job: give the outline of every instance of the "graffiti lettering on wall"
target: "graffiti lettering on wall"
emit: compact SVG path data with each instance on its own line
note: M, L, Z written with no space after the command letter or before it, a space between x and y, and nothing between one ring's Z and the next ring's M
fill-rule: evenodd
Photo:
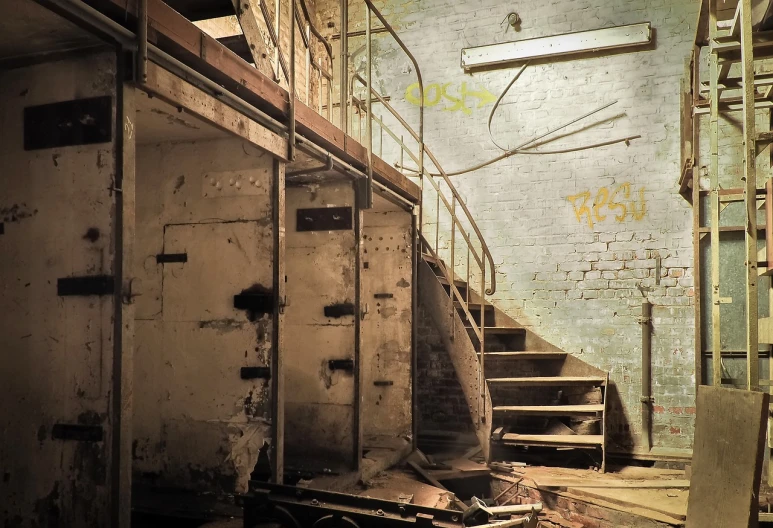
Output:
M645 187L634 190L630 183L623 183L614 188L608 187L601 187L596 193L594 198L590 190L566 197L568 201L572 204L577 221L581 223L585 220L592 229L596 223L604 222L609 216L613 216L616 221L622 223L629 219L638 221L644 219L646 212Z
M451 87L452 83L434 83L424 86L423 98L425 107L434 107L443 102L442 110L453 112L460 111L467 115L472 115L472 107L481 108L496 101L496 96L490 93L485 87L481 86L476 90L468 88L467 82L463 82L457 87ZM421 97L420 88L417 82L407 87L405 94L406 100L417 107L421 104Z

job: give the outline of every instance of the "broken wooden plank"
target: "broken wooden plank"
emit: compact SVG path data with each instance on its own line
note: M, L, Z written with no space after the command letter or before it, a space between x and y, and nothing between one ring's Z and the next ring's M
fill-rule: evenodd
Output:
M690 481L681 479L667 480L614 480L610 479L600 480L588 480L565 478L549 478L545 479L535 479L535 484L540 488L605 488L609 489L614 488L660 489L688 489L690 486Z
M688 504L686 528L756 526L759 507L759 490L762 470L769 401L769 394L760 392L730 389L711 386L699 386L696 401L696 420L692 464L692 476Z

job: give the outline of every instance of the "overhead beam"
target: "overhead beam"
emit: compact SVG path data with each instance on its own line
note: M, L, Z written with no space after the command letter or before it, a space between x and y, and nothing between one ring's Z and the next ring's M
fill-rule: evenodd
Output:
M652 43L652 29L650 23L637 24L537 38L461 49L461 64L465 72L477 68L508 65L515 62L521 62L537 58L541 59L553 57L646 45Z
M234 109L152 62L148 64L148 78L142 89L220 129L239 137L279 159L286 160L287 150L287 140L275 134L263 126L251 120Z

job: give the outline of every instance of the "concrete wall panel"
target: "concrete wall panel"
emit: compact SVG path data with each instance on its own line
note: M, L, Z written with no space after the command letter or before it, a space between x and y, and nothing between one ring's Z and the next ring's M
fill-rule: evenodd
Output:
M8 526L109 526L109 497L111 478L111 398L114 349L114 296L62 297L57 294L58 278L115 274L113 232L116 123L116 68L114 56L108 53L83 56L0 73L0 225L0 340L3 350L0 379L5 401L0 427L0 515ZM113 139L99 144L24 150L24 107L106 95L112 97L112 122L103 124ZM102 441L65 440L53 437L54 424L94 426L103 430Z
M262 292L271 291L273 247L270 194L273 160L241 140L225 140L141 145L138 155L138 203L136 263L144 294L138 298L137 347L135 364L134 473L138 483L217 492L244 491L263 443L270 440L270 381L263 379L241 379L240 368L270 366L271 322L269 315L253 314L234 308L234 296L252 288ZM160 253L187 253L187 262L158 264L155 257Z

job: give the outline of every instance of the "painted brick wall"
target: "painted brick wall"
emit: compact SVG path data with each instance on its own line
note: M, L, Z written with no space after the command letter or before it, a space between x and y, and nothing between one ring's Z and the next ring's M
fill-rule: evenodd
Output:
M420 433L430 431L469 432L473 431L469 410L462 388L457 380L452 362L432 321L426 307L420 301L417 322L417 397L419 414L417 418Z
M486 123L494 101L516 72L514 68L465 75L459 65L462 47L651 21L656 41L650 49L551 61L530 65L502 102L492 127L499 144L512 146L611 101L619 101L606 111L563 131L564 137L540 148L561 149L637 134L643 136L628 146L622 144L588 151L540 156L518 155L480 171L455 178L496 259L499 287L494 300L511 315L549 341L588 362L609 371L617 390L610 431L621 444L635 444L640 434L641 330L637 320L644 295L654 304L653 367L655 407L654 430L656 448L688 448L692 443L695 373L692 258L690 206L677 195L676 183L679 173L679 89L691 47L698 8L697 0L654 0L634 4L625 0L527 1L511 4L490 0L457 3L450 0L381 0L376 3L416 56L424 76L426 113L425 138L448 172L490 159L501 152L489 140ZM417 129L419 93L414 70L393 41L382 33L374 46L374 84ZM331 32L338 33L338 1L317 2L323 25ZM523 20L520 32L506 31L500 22L515 8ZM364 16L360 3L350 6L352 30L361 29ZM398 156L385 148L383 158L392 163ZM658 285L655 276L658 259L662 268ZM355 68L362 71L363 60L355 58ZM356 40L349 43L353 51L362 43Z

